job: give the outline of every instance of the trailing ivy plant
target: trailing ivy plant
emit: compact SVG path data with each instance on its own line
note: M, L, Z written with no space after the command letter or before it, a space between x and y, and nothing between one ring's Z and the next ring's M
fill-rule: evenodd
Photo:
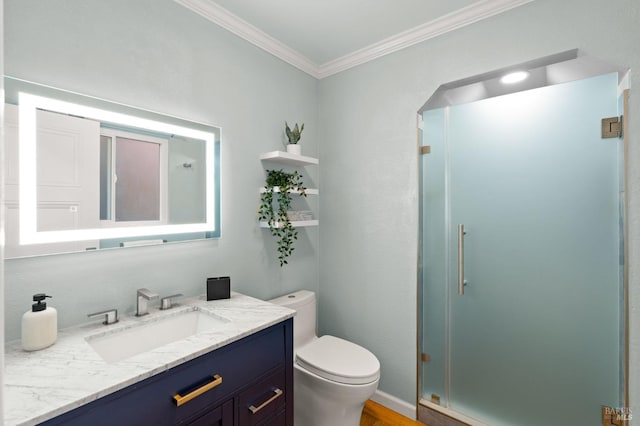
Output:
M299 191L301 196L306 196L306 189L303 184L302 179L302 175L296 171L289 173L279 170L267 170L266 186L265 190L261 195L261 202L258 213L259 220L267 222L272 235L277 238L278 252L278 257L281 267L288 263L287 258L291 255L294 250L294 241L297 240L298 233L293 226L286 212L290 209L292 199L291 195L291 191ZM277 209L274 209L274 194L276 194Z

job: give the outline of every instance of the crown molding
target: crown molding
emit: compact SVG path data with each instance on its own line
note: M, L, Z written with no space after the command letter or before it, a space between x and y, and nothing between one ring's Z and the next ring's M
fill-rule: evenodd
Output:
M482 0L433 20L383 40L321 65L318 70L319 78L321 79L417 44L427 40L499 14L528 3L535 0Z
M187 8L236 35L308 74L319 79L318 70L318 65L298 52L273 37L210 0L173 0L177 3Z
M534 1L535 0L482 0L433 20L383 40L321 65L315 63L303 55L268 34L242 19L210 0L173 0L177 3L187 8L295 67L318 79L327 77L438 36L499 14Z

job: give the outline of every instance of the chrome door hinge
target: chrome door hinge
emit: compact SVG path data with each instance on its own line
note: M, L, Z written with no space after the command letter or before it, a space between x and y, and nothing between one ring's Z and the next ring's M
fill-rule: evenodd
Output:
M618 117L611 117L602 119L602 138L619 138L623 136L623 116Z

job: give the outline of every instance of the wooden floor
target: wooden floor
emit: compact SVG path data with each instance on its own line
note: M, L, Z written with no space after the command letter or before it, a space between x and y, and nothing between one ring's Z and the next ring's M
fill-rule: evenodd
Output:
M425 426L425 425L401 415L375 402L368 400L365 405L361 419L360 426Z

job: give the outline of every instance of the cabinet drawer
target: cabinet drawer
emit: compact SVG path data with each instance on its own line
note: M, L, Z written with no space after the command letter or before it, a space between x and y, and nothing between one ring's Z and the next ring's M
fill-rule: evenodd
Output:
M285 362L285 326L281 323L164 372L49 421L44 425L114 425L125 426L152 425L156 426L180 424L186 423L203 415L255 380L270 371L282 367ZM177 393L184 396L198 390L202 391L193 398L178 406L174 397Z
M234 423L233 418L233 400L231 400L211 410L204 414L189 422L186 426L233 426Z
M243 426L251 426L260 424L264 420L283 410L286 403L286 393L292 391L286 388L285 368L279 368L278 370L268 375L251 386L246 390L240 393L238 401L238 412L239 424Z
M286 417L286 411L282 411L275 416L267 420L259 426L287 426Z
M228 349L222 348L216 351L210 356L195 365L189 367L189 371L179 372L181 379L178 384L172 377L160 385L165 389L164 396L175 416L175 421L179 422L235 393L240 389L274 368L282 366L284 362L285 352L282 329L278 328L269 333L248 337L249 341L238 347ZM214 376L223 382L191 400L178 406L171 400L176 392L183 396L187 395L199 388L215 381Z

